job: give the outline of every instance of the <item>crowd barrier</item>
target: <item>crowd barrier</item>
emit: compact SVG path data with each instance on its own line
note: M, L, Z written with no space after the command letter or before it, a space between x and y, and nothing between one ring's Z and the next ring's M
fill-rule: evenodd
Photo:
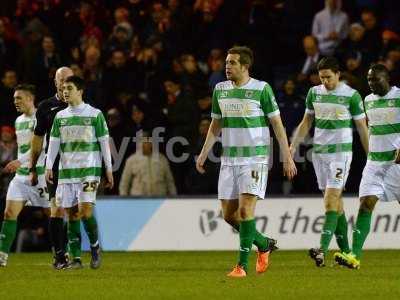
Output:
M238 250L238 234L223 220L219 202L215 198L145 199L134 199L114 197L99 199L96 206L96 214L98 218L102 247L107 251L170 251L193 250ZM258 201L256 211L256 226L259 231L278 240L280 249L307 249L318 245L324 217L323 198L307 197L299 198L275 198ZM400 248L400 205L396 202L390 203L378 203L374 212L371 227L371 233L366 242L365 248L374 249L391 249ZM356 197L344 197L344 204L349 224L349 237L351 241L351 231L356 218L359 202ZM336 248L336 243L333 238L332 248Z

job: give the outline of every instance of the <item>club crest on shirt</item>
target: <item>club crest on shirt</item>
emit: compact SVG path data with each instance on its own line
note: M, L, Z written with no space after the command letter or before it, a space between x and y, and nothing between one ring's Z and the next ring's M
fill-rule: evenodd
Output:
M67 119L60 119L60 124L61 126L65 126L67 123Z
M394 107L395 105L395 101L393 100L389 100L388 103L389 108L390 107Z
M316 95L315 100L317 102L321 101L321 97L322 99L321 95Z
M338 103L343 104L345 102L345 98L343 97L338 97Z
M245 93L245 98L252 98L253 96L253 91L249 90L248 89Z
M220 98L227 98L228 96L228 91L222 91L220 94Z
M91 125L91 119L89 118L85 118L84 120L83 118L83 123L87 126Z

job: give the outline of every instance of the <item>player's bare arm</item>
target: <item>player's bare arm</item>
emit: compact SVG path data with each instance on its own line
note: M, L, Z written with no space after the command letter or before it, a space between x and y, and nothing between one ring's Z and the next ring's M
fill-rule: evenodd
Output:
M312 125L314 120L314 116L313 114L305 113L301 122L297 128L296 129L290 146L290 150L292 157L293 157L300 143L304 141L305 137L307 136Z
M354 120L358 133L360 137L361 142L366 154L368 154L369 149L368 151L369 138L368 127L367 128L366 118L361 118L363 119L355 120Z
M208 131L205 143L204 144L202 150L197 159L196 164L196 168L202 175L205 171L204 167L204 163L207 158L209 152L212 148L216 141L221 131L221 125L219 120L213 118Z
M281 119L280 115L277 115L270 118L270 122L278 141L283 157L283 162L284 174L290 181L297 173L297 169L290 153L286 132Z
M39 136L34 134L31 141L31 149L30 164L31 170L30 168L31 174L31 183L33 186L38 184L38 177L36 172L35 169L40 155L43 147L44 136Z

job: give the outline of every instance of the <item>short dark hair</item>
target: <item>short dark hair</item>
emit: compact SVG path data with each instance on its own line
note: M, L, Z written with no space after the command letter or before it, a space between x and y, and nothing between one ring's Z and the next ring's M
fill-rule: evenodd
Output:
M339 63L337 59L333 57L324 57L326 58L322 58L319 62L317 68L318 71L323 70L329 69L336 73L339 71Z
M74 84L78 91L79 90L83 90L85 87L85 83L84 81L81 77L75 75L67 77L64 83L70 83Z
M372 64L370 68L370 70L371 70L377 73L383 73L387 78L388 80L390 77L389 71L385 65L381 64L377 63L379 64Z
M248 65L249 70L253 64L254 58L253 52L249 47L245 46L234 46L228 50L228 54L237 54L240 56L239 61L241 65Z
M14 91L24 91L29 93L33 96L35 96L36 91L36 87L34 85L30 84L18 84L14 89Z

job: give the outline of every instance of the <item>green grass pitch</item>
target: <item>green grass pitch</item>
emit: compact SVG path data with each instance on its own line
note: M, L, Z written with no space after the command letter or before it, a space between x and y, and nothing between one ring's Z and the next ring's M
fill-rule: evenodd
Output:
M226 274L233 266L237 257L236 252L132 252L128 253L112 252L103 254L103 264L100 270L91 270L88 266L89 257L86 253L83 258L86 267L81 270L66 270L58 271L51 269L49 264L50 254L11 254L8 267L0 269L0 299L155 299L159 300L170 299L205 299L209 300L236 299L246 300L251 299L382 299L386 300L400 299L400 251L365 251L360 270L352 270L332 265L332 252L328 258L328 266L324 268L316 268L305 251L278 251L272 254L270 268L264 275L256 275L254 270L255 254L251 258L251 268L247 278L235 279L227 278Z

